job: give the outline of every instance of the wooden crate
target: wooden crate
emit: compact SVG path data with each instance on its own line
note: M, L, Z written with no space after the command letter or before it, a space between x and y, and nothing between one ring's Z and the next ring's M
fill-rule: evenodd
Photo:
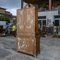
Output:
M29 54L35 56L37 55L40 50L40 37L38 29L38 14L37 16L38 13L36 8L34 7L28 7L30 8L18 9L17 12L17 51L18 51Z

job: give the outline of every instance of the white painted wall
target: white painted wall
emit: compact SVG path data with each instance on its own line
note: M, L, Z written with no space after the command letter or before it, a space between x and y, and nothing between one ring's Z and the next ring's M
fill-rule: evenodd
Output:
M0 21L0 25L4 25L2 26L6 25L6 21Z
M6 21L0 21L0 27L2 25L5 30L6 27Z
M46 16L46 19L51 19L53 22L54 18L54 15L58 15L58 10L54 10L56 11L50 11L38 12L38 16Z
M54 15L58 15L58 10L53 10L55 11L48 11L38 12L38 16L46 16L46 21L51 20L51 25L54 20ZM48 27L48 24L47 25Z

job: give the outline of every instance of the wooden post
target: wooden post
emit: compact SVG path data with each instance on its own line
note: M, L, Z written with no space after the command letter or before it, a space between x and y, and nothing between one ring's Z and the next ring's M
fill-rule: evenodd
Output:
M53 9L52 8L52 0L49 0L49 10Z
M23 8L23 0L21 0L21 8Z

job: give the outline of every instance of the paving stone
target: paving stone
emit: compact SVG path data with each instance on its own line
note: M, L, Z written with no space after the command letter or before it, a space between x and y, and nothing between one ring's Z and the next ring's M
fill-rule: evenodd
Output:
M4 49L0 48L0 58L4 58L9 55L12 53Z
M20 54L22 55L15 55L11 57L9 57L5 60L39 60L37 59L36 59L30 56L24 55Z
M7 36L9 37L0 37L0 60L2 59L5 60L60 60L60 39L58 38L53 38L49 36L45 38L41 38L41 48L40 46L41 50L40 54L38 54L37 58L27 55L19 53L16 51L16 38L15 37L11 37ZM9 50L10 50L10 51L9 52Z

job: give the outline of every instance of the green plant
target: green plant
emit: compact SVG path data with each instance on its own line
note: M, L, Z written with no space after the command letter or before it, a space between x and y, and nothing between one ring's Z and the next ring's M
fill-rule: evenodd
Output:
M5 21L9 23L10 23L10 19L8 17L4 16L0 16L0 21Z

